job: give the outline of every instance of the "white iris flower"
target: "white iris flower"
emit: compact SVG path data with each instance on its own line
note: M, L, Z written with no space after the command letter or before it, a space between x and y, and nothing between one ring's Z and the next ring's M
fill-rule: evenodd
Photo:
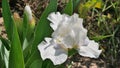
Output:
M51 13L48 17L48 21L49 19L52 23L50 25L54 31L52 34L52 38L45 38L45 41L41 42L38 46L38 48L40 52L41 56L43 60L48 59L50 59L54 64L55 65L61 64L65 62L68 56L68 50L73 48L77 50L80 55L87 57L94 58L98 58L101 52L102 51L98 49L99 47L98 43L94 42L96 41L91 40L90 41L88 37L87 36L87 31L83 26L82 21L83 23L83 19L79 18L77 14L73 14L72 16L69 16L65 14L61 14L58 12L56 14L55 12Z

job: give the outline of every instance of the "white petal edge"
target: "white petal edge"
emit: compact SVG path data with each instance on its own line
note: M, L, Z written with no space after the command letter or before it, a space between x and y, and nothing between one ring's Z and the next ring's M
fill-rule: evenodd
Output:
M59 12L52 12L52 13L48 15L47 19L53 23L50 23L50 26L54 29L52 30L56 30L59 24L63 22L71 16L65 15L67 14L62 14Z
M45 38L45 41L42 42L38 45L38 49L40 51L41 56L44 61L45 59L50 59L53 62L54 65L58 65L64 63L66 60L67 59L67 52L64 51L64 50L61 49L56 49L54 47L56 44L50 45L50 42L52 40L51 38ZM45 42L46 41L46 42Z
M98 49L99 47L98 43L94 42L96 41L90 40L87 46L80 46L80 49L78 51L80 55L87 57L94 58L98 58L100 54L100 53L103 51Z
M62 19L63 16L58 12L54 13L56 12L54 12L50 14L49 15L47 18L48 20L52 22L51 24L50 22L50 26L54 29L52 30L56 30L59 24L62 20L63 18Z

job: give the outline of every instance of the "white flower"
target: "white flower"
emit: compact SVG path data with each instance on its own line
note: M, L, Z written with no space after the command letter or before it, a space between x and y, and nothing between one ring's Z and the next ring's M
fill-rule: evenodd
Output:
M54 32L52 34L52 38L45 38L45 41L41 42L38 46L38 48L40 52L41 56L43 60L48 59L50 59L54 64L55 65L61 64L65 62L67 58L68 50L73 48L79 51L78 52L78 53L83 56L94 58L98 58L101 52L101 50L98 50L99 46L95 41L91 40L90 41L88 37L87 36L87 31L83 26L82 21L83 23L83 19L79 18L77 14L75 14L71 16L69 16L65 14L61 14L59 12L55 13L51 13L48 17L48 21L49 19L52 23L49 25L53 28Z

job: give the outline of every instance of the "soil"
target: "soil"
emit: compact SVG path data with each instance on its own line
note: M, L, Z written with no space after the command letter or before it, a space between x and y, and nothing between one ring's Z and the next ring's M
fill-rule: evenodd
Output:
M68 58L68 59L65 63L66 67L75 68L106 68L106 63L103 59L99 58L95 59L81 56L79 54L75 54L74 56Z

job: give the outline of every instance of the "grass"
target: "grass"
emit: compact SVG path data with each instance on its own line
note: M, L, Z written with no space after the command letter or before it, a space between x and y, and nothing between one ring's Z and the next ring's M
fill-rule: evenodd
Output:
M88 31L89 38L90 36L92 40L93 39L99 42L101 47L102 50L103 48L103 51L101 57L102 58L104 59L107 65L107 68L117 68L119 66L120 60L119 61L120 53L120 4L119 0L116 1L112 0L104 0L106 1L102 1L102 6L101 8L97 8L93 6L92 7L87 9L88 10L83 10L87 12L86 14L82 15L80 15L80 17L84 17L85 19L84 24L88 30L89 32ZM83 3L86 4L87 2L88 1L81 3L82 5Z

